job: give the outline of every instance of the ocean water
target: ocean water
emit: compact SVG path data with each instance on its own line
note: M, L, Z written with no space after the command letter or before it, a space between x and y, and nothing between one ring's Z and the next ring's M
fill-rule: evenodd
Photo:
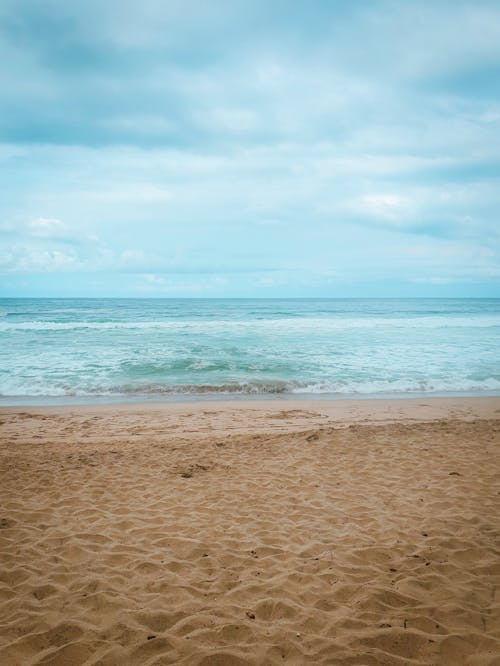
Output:
M234 397L241 396L345 397L467 394L472 395L500 394L500 299L258 299L0 299L0 404L63 402Z

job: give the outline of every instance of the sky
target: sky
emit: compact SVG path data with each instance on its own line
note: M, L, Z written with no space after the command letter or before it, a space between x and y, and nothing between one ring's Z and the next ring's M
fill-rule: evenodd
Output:
M500 297L500 2L445 0L264 0L204 0L1 0L0 13L0 296L261 297Z

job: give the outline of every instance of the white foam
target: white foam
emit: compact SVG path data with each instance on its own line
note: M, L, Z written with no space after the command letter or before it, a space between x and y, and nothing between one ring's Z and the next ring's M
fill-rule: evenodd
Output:
M84 396L109 396L130 395L145 396L152 395L216 395L245 395L288 394L315 395L319 394L374 396L381 394L400 395L420 393L431 394L462 393L500 393L500 380L491 377L483 380L474 380L459 378L446 380L412 381L397 380L393 381L349 382L314 382L307 384L294 381L262 381L236 382L210 385L206 384L197 385L191 384L181 385L154 384L118 386L77 386L70 388L41 380L23 381L17 382L12 380L2 383L0 397L19 397L36 396L59 397Z
M386 329L469 328L477 328L500 327L500 315L484 315L480 316L434 316L403 318L297 318L245 320L186 320L164 321L141 321L129 322L119 321L97 322L89 321L51 322L41 321L19 322L0 322L0 332L42 330L62 331L67 330L111 330L115 329L134 330L168 330L173 332L182 331L202 331L222 329L304 331L312 330L317 331L382 328Z

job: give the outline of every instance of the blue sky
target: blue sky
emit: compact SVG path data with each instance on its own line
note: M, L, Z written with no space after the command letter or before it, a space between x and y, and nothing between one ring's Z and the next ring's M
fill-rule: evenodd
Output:
M500 296L500 2L337 0L293 1L85 0L1 0L0 11L0 296L333 296Z

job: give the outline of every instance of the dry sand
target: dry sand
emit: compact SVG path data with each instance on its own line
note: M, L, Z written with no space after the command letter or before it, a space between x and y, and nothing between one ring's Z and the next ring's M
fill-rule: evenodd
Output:
M180 664L185 665L302 664L402 664L500 665L500 398L373 401L287 401L1 409L0 480L0 664L60 664Z

